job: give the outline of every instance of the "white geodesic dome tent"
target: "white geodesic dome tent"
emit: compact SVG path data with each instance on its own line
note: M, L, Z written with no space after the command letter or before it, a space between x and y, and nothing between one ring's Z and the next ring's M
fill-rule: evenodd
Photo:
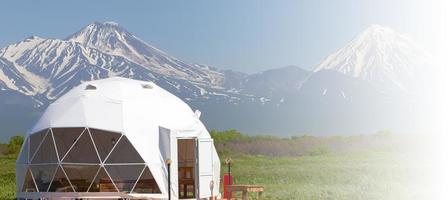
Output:
M51 199L70 198L111 198L168 199L168 168L165 161L169 159L173 162L170 166L171 198L176 199L188 196L192 198L206 198L219 195L220 162L209 133L199 119L200 112L193 112L186 103L153 83L122 78L110 78L101 80L82 83L50 105L36 124L29 132L17 161L16 174L17 198L47 198ZM182 194L184 188L188 189L187 193Z

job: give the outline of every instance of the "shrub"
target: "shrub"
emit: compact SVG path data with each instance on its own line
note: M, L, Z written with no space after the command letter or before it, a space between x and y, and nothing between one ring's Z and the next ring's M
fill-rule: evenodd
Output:
M216 144L220 144L229 142L245 140L243 139L247 137L247 136L242 135L239 131L233 129L222 131L211 130L210 133L210 134Z
M11 136L9 143L7 145L7 154L18 154L20 151L21 147L24 142L24 137L22 136L13 136L12 138Z

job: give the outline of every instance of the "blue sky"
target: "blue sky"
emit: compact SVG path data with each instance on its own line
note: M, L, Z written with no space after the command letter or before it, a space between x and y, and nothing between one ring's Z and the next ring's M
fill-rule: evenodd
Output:
M295 65L305 68L310 68L320 60L344 45L358 33L372 24L378 24L390 27L399 32L406 33L421 43L427 46L437 45L438 41L432 37L427 37L429 33L433 33L441 29L446 30L446 17L439 1L381 0L311 0L307 1L295 0L286 0L264 1L260 0L190 1L108 1L79 0L75 1L29 1L16 0L12 1L1 1L0 7L0 48L32 35L48 38L64 38L94 21L114 21L151 44L183 60L246 72L253 72L290 65ZM447 33L442 31L441 35Z

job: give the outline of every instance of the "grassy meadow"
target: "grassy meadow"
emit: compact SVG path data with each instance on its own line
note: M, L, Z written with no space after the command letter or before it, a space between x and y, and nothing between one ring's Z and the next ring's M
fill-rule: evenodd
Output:
M211 132L222 161L228 157L233 158L232 173L234 177L234 184L251 184L264 185L266 189L263 195L266 199L392 199L426 199L425 194L421 194L418 189L415 179L425 175L425 169L408 163L409 155L408 150L410 139L405 139L401 136L385 133L361 136L327 137L321 137L303 136L287 138L279 138L267 136L247 136L233 130L221 132L213 131ZM0 158L0 199L13 199L15 194L15 160L16 154L12 152L7 153L8 145L2 145L0 150L3 154ZM227 170L223 162L221 169L222 173Z
M282 157L275 157L244 155L234 155L233 159L235 163L233 168L234 184L249 184L264 185L266 188L264 195L267 199L410 199L413 194L406 195L406 184L408 184L407 175L407 171L402 169L394 154L374 152L361 152L357 153L348 153L317 155L310 155L290 158Z
M266 199L293 199L316 200L341 199L366 200L389 199L393 200L404 199L429 199L430 194L423 189L428 173L428 167L418 162L419 156L426 156L419 153L420 137L400 135L396 135L386 132L381 132L371 135L322 137L304 136L285 138L279 138L267 136L248 137L233 130L222 132L211 132L220 155L221 161L230 156L233 161L232 172L234 179L234 184L245 184L264 185L266 189L263 194ZM221 168L222 174L226 170L224 162Z

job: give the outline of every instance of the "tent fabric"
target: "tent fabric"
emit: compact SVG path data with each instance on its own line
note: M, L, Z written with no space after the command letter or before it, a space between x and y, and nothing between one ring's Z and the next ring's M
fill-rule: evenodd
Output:
M43 130L54 128L84 127L112 132L121 133L129 140L149 168L162 193L153 195L154 198L167 198L168 183L166 166L159 145L159 133L162 127L173 133L173 137L210 138L209 133L198 117L185 102L151 82L116 77L101 80L86 82L76 87L50 105L39 120L28 133L28 136ZM213 193L219 194L219 182L220 162L216 151L213 146L213 166L215 187ZM176 175L178 170L174 170Z

